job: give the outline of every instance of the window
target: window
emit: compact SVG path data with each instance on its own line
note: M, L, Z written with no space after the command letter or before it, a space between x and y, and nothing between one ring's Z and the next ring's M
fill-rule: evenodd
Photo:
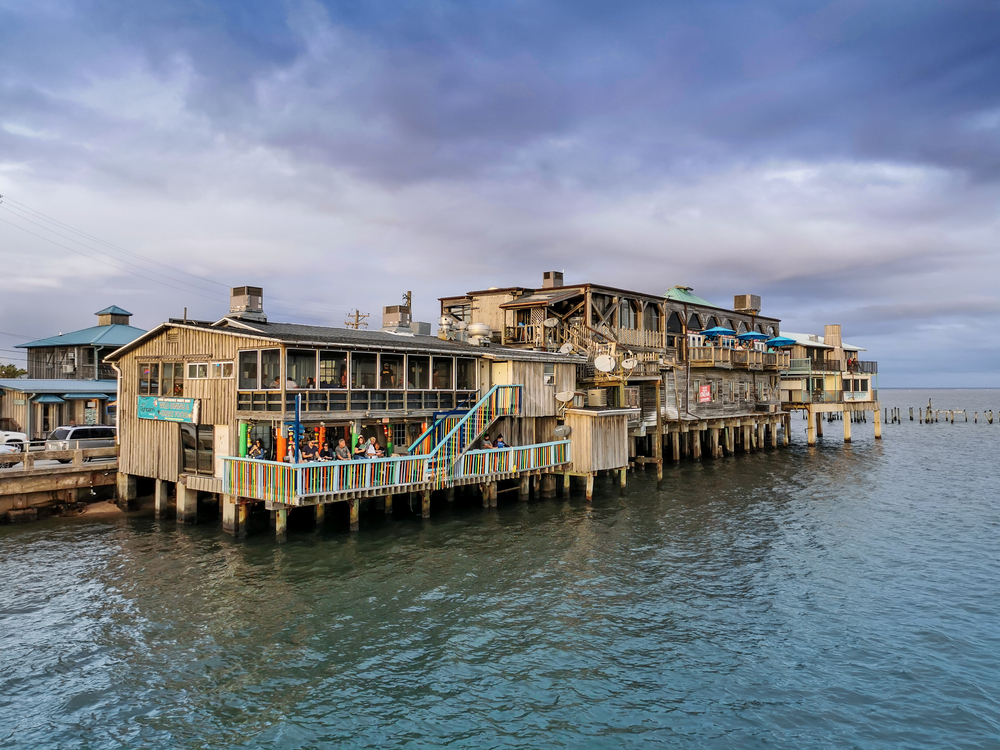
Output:
M188 363L187 368L187 379L191 380L194 379L204 379L208 378L208 370L209 368L208 363Z
M748 332L748 328L746 323L744 321L740 321L737 329L737 333L744 333Z
M312 350L288 350L286 364L286 378L294 383L298 389L316 389L316 381L317 352Z
M637 317L635 307L631 301L626 299L622 299L619 304L619 327L625 329L633 330L637 328Z
M654 303L648 303L644 309L642 317L643 322L642 325L644 330L651 331L659 331L661 316L659 306Z
M212 362L209 367L209 375L211 379L216 379L233 378L233 362Z
M702 326L698 316L696 313L692 313L689 317L687 327L689 331L698 331L702 330Z
M138 391L139 395L159 395L159 363L139 363L138 367L139 371L138 375L139 379Z
M453 305L447 308L445 312L460 321L472 322L471 308L471 304L463 304L459 305Z
M432 381L434 390L454 390L454 385L453 373L454 367L454 362L453 358L433 357L433 376Z
M238 388L242 390L254 390L259 387L258 382L259 353L256 351L241 351L238 356L239 368Z
M260 356L260 387L264 389L280 389L281 385L280 362L280 350L275 349L261 351Z
M172 397L183 397L184 369L184 363L176 362L178 363L163 363L162 368L161 395Z
M458 390L475 390L477 386L476 367L476 360L471 359L460 358L456 360L456 370L457 382L456 386Z
M608 313L613 309L613 301L610 296L594 293L591 298L592 309L591 318L592 318L591 325L598 326L604 323L604 319L608 317Z
M429 376L430 370L429 358L425 356L408 355L407 360L408 367L407 374L407 386L409 389L424 390L429 389L430 380Z
M403 389L404 359L403 355L389 354L382 354L380 357L380 365L378 385L379 389Z
M347 354L343 352L327 351L321 351L319 355L319 387L325 389L348 388Z
M713 316L708 318L706 325L706 329L708 329L719 326L719 321Z
M214 474L214 430L212 425L197 425L185 423L179 423L181 444L183 472L210 476Z
M735 381L730 381L729 386L729 402L735 403L737 400L736 384Z
M855 382L859 385L858 391L862 392L869 392L869 385L870 381L867 379L863 379Z
M352 353L351 358L351 387L357 389L375 389L377 380L377 355L369 353Z
M546 385L555 385L555 373L554 369L555 367L554 363L544 363L543 382Z

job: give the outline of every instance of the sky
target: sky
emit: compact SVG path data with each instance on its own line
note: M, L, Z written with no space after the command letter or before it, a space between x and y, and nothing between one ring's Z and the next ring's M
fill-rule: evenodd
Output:
M382 308L413 292L415 318L436 322L440 297L492 286L540 286L544 270L562 270L567 283L592 282L657 294L678 283L725 307L736 294L761 294L764 314L780 318L784 330L821 333L825 323L841 323L845 341L868 348L884 387L1000 387L1000 6L997 2L700 0L663 2L374 0L346 3L316 0L105 2L98 0L0 0L0 362L19 362L14 344L96 324L92 313L113 303L134 312L133 324L146 329L180 315L215 320L228 313L228 286L261 285L270 319L340 326L355 308L379 326Z

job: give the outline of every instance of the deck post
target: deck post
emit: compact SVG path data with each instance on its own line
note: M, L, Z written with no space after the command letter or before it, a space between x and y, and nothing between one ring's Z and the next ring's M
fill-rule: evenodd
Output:
M824 433L823 422L823 413L819 412L816 415L816 433L817 437L823 437Z
M709 428L710 442L710 457L716 460L719 456L720 447L719 442L719 429L714 427Z
M275 510L275 529L276 541L281 542L286 541L287 535L287 507L282 506Z
M422 491L422 518L426 519L430 519L431 503L431 489L426 489Z
M185 484L181 482L176 482L176 519L178 523L187 524L193 524L197 522L197 491L188 489Z
M568 472L563 474L562 490L564 499L569 499L571 492L571 476Z
M120 472L117 475L117 498L119 507L123 509L127 509L130 503L136 499L136 476Z
M778 439L777 435L778 427L778 419L772 419L770 423L770 437L771 447L775 449L778 447Z
M556 495L556 476L553 474L544 474L542 477L542 497L548 499L554 498Z
M679 462L681 457L680 454L680 432L671 432L672 456L672 460L675 462Z
M786 448L791 444L791 412L790 412L784 416L783 443Z
M762 421L758 421L757 426L756 441L755 446L758 450L762 450L766 447L765 430L765 423Z
M812 407L807 407L807 446L815 446L817 434L816 426L819 415L812 412Z
M393 512L393 494L391 493L385 496L385 500L384 509L385 515L391 517Z
M702 457L702 448L701 441L702 435L700 429L695 430L689 434L692 440L692 448L693 458L699 461Z
M250 503L237 497L236 512L237 530L237 534L240 539L246 539L248 534Z
M594 473L592 472L587 474L586 479L586 499L589 503L593 498L594 482Z
M498 482L494 481L489 483L490 508L498 508Z
M235 536L238 534L237 504L237 497L229 494L221 494L222 516L222 522L223 532Z
M619 470L620 476L620 494L623 495L626 493L627 487L627 468L622 468Z
M843 416L843 420L844 443L850 443L852 439L851 430L851 413L847 411L847 408L845 404Z
M325 504L321 502L315 506L315 525L318 527L322 527L324 523L325 519Z
M156 479L154 493L154 510L155 518L158 520L164 517L166 513L168 505L167 500L167 486L165 481L160 479Z
M881 439L881 425L880 414L879 410L876 404L876 408L873 411L874 435L875 439Z
M729 455L735 454L735 436L734 432L735 428L730 426L725 428L726 442L726 449Z
M521 501L528 501L530 493L530 476L525 475L520 478L518 489L518 499Z
M663 380L662 375L656 384L655 404L656 412L656 430L654 440L654 456L657 466L657 484L663 481L663 427L662 400Z
M752 426L748 424L742 426L743 453L751 453L753 449L752 442Z
M359 531L359 522L360 500L361 499L355 498L350 501L350 531Z

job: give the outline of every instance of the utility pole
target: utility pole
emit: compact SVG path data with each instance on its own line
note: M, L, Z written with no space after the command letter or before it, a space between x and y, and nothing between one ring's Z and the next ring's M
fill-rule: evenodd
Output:
M371 316L368 314L362 314L359 309L357 309L348 316L348 320L345 321L345 326L356 330L362 328L362 327L367 328L368 324L364 321Z
M411 308L412 302L412 291L407 291L403 296L403 303L407 308Z

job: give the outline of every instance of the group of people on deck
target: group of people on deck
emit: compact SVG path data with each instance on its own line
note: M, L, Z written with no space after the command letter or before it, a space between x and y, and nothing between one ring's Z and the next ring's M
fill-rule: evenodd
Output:
M360 460L386 457L386 449L373 436L366 439L360 435L353 450L348 447L346 439L340 438L333 451L327 442L321 447L315 437L301 440L299 448L301 462L341 461ZM502 434L498 434L495 440L486 435L482 438L482 449L502 449L510 447ZM248 458L265 459L269 457L261 439L256 439L248 449ZM292 461L292 455L290 454L283 460Z

